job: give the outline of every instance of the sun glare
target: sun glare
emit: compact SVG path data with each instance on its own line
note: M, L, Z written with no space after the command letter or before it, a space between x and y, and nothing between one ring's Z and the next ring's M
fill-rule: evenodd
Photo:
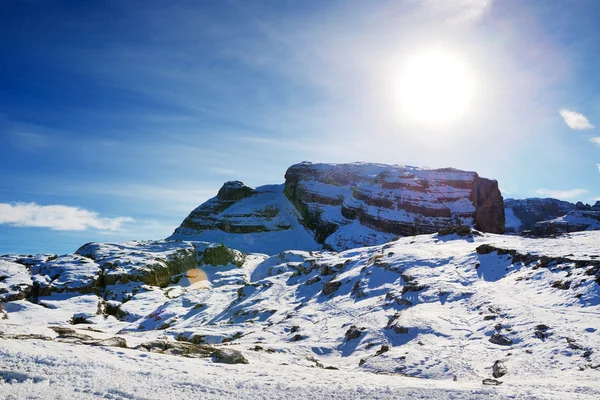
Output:
M459 55L449 51L435 49L418 53L408 58L401 72L398 90L400 111L403 120L431 126L446 126L464 117L469 110L473 99L474 89L474 77L467 63Z

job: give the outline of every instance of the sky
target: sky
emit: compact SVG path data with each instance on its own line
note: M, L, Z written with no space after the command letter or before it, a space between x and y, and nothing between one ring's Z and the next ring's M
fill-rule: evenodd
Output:
M600 197L600 130L600 74L596 73L600 60L600 2L593 0L345 0L208 0L204 1L106 0L0 0L0 253L72 252L85 242L163 238L171 234L192 209L215 195L225 180L240 180L251 186L283 182L286 169L297 162L374 162L435 168L448 166L477 172L481 176L497 179L505 198L550 197L593 203ZM419 105L419 94L406 86L406 64L434 48L464 66L462 79L441 79L435 86L449 85L448 100L440 109L419 106L417 119L405 113L406 104ZM441 124L429 123L459 99L467 99L461 114Z

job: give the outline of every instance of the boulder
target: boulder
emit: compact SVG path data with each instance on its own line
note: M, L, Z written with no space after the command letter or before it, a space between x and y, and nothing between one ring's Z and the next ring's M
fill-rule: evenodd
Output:
M324 295L328 295L338 290L341 286L342 282L340 281L329 281L323 284L323 286L322 291Z
M95 346L110 347L114 347L127 348L127 344L125 339L120 337L112 337L110 338L104 339L92 342L91 345Z
M217 245L213 245L206 248L202 256L202 263L214 266L233 264L239 266L243 265L244 259L241 253L238 251L230 249L221 243Z
M496 332L489 338L489 342L490 342L494 344L505 346L509 346L513 344L513 341L505 336L500 334L501 333Z
M482 384L484 385L497 386L502 384L502 382L495 379L494 379L487 378L482 380Z
M248 361L240 351L232 349L225 349L221 348L216 350L212 355L215 362L230 364L248 364Z
M503 362L499 360L496 360L492 367L493 372L492 373L493 377L495 378L499 378L507 374L508 373L508 369L507 368Z
M346 341L357 339L361 336L362 332L362 330L353 325L346 331L345 336Z

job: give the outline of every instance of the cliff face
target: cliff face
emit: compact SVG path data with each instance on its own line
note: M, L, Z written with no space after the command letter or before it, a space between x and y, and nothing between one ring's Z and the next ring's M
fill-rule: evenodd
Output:
M316 241L332 248L347 248L346 238L351 236L348 231L354 230L354 222L384 234L404 236L435 232L445 227L456 225L472 225L485 232L504 233L504 215L503 200L496 181L481 178L475 173L448 168L433 170L410 167L360 163L346 164L322 164L302 163L290 167L286 173L285 194L302 215L306 226L315 233Z

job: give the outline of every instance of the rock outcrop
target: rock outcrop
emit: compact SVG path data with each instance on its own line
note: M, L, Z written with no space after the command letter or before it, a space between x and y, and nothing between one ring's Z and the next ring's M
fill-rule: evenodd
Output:
M275 254L287 249L313 250L323 248L339 251L351 248L382 244L396 237L432 233L451 226L468 225L485 232L504 233L504 203L496 181L479 177L477 173L448 168L431 170L412 167L366 163L338 164L315 164L304 162L292 166L285 172L285 185L269 185L253 189L238 181L227 182L219 191L218 195L201 205L188 216L169 239L196 240L219 242L242 251Z
M521 233L527 236L549 236L558 234L600 229L600 201L596 202L593 206L579 202L575 204L551 198L532 198L519 200L511 199L505 200L506 231L510 233Z
M355 247L347 232L356 230L356 222L380 234L403 236L432 233L449 226L462 225L473 225L480 230L493 233L504 233L504 213L503 200L496 181L479 177L476 173L449 168L431 170L404 166L361 163L343 164L314 164L306 162L289 167L285 175L285 194L302 215L305 225L314 232L316 241L334 249Z
M526 199L506 199L504 203L506 219L506 231L514 233L533 229L536 223L543 221L551 220L565 215L576 208L575 204L551 198L530 198Z
M576 209L563 216L553 219L536 223L531 230L529 234L536 236L545 236L590 230L600 230L600 211L592 210L584 210Z

